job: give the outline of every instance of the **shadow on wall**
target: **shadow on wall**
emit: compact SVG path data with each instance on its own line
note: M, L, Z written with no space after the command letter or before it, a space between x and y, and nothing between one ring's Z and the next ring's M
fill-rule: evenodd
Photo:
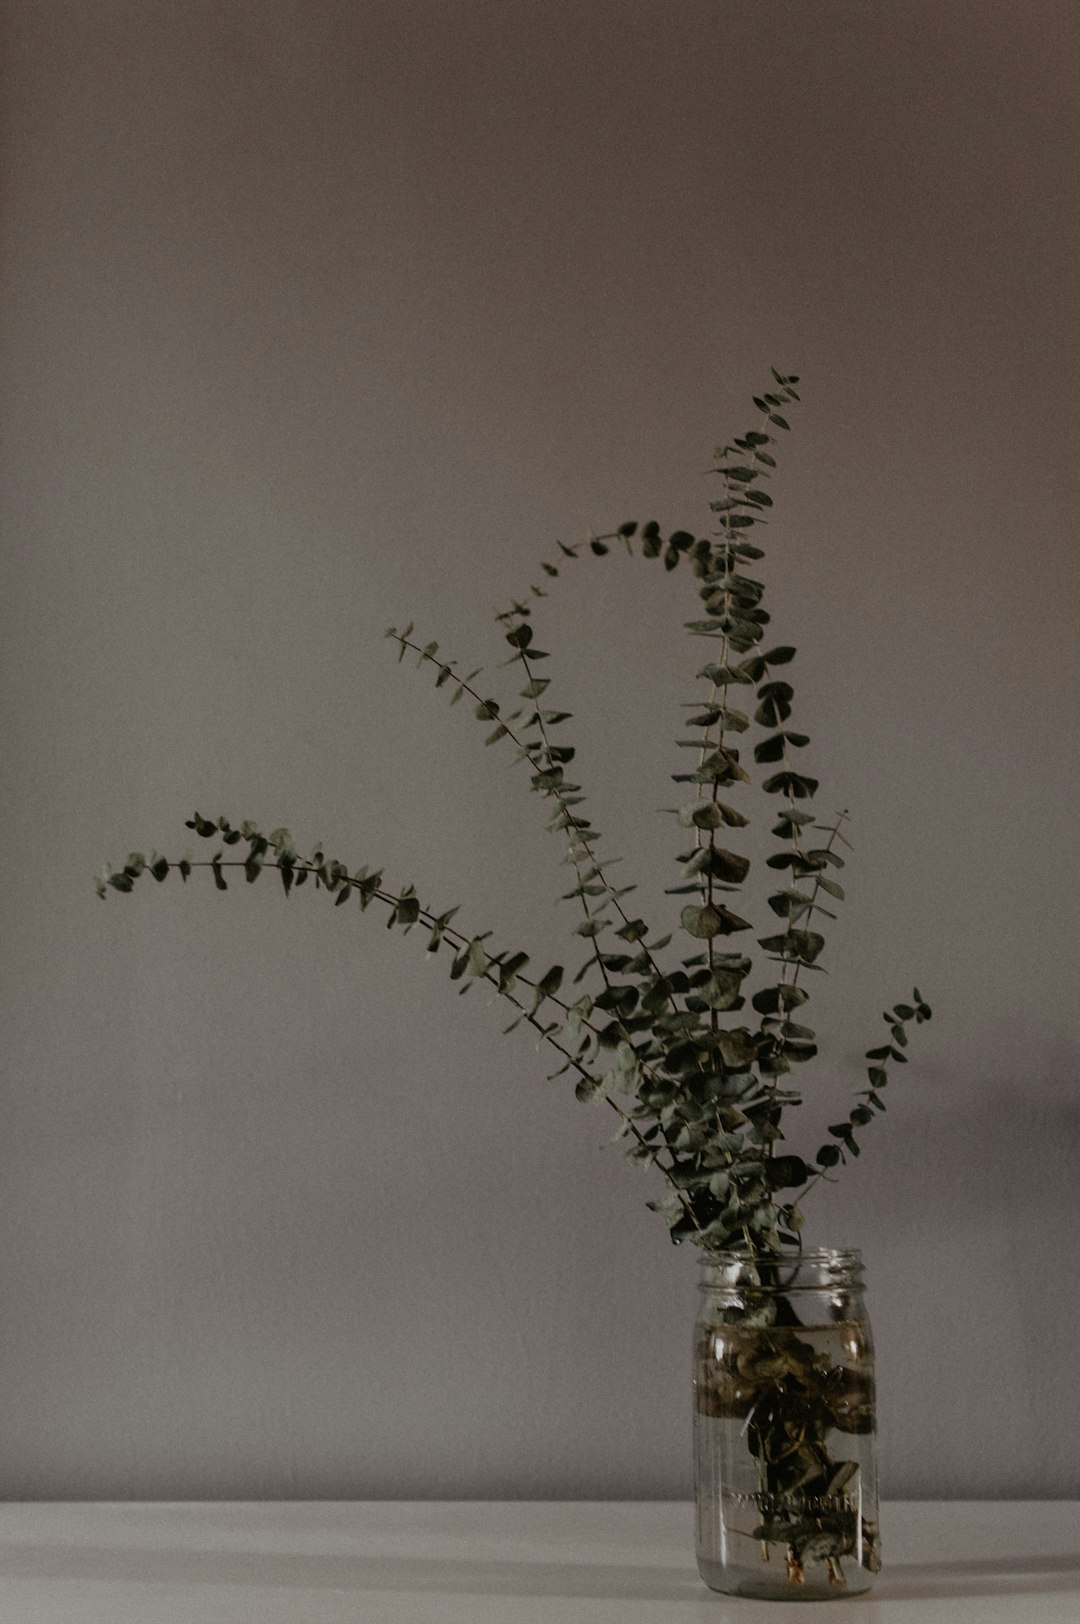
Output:
M1018 1064L984 1084L942 1078L938 1105L898 1123L844 1198L848 1226L872 1197L875 1227L870 1277L881 1381L886 1493L907 1498L1057 1498L1080 1494L1080 1468L1072 1442L1080 1433L1080 1392L1064 1374L1074 1366L1080 1323L1077 1295L1077 1170L1080 1160L1080 1070L1075 1057L1061 1058L1058 1093L1046 1078L1031 1079Z

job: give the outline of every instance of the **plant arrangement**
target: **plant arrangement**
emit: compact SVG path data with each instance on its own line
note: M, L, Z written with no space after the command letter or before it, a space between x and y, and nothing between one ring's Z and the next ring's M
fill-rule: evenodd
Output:
M783 1128L801 1099L796 1079L819 1052L805 1010L826 942L820 928L843 899L847 812L820 819L809 809L819 785L801 766L808 735L793 727L792 646L769 644L763 584L751 572L764 555L760 539L773 505L767 488L799 379L773 371L770 389L755 399L756 425L715 451L714 529L708 537L631 520L576 547L559 542L558 557L541 564L542 581L497 616L520 685L516 704L506 706L408 625L386 633L456 703L466 699L490 744L505 743L548 809L547 828L563 840L583 960L569 976L560 964L536 972L526 951L499 948L489 932L464 932L455 922L458 910L430 908L411 884L396 890L377 868L353 868L320 848L302 855L288 830L196 814L185 825L215 846L209 859L132 854L121 867L101 870L97 892L130 892L138 879L208 868L219 891L236 870L250 883L275 870L286 894L310 881L341 905L383 909L388 927L423 931L428 953L442 954L461 990L486 981L514 1012L506 1031L528 1024L557 1058L552 1076L572 1075L578 1098L613 1111L628 1161L657 1171L664 1187L648 1204L662 1216L675 1243L689 1242L711 1257L736 1252L758 1265L762 1298L748 1294L734 1319L756 1332L755 1353L734 1384L720 1372L698 1399L708 1412L742 1419L773 1509L757 1533L764 1545L781 1539L796 1571L807 1555L836 1566L854 1542L847 1514L797 1530L783 1507L791 1486L823 1492L845 1469L828 1454L826 1433L871 1425L858 1370L842 1374L788 1325L767 1326L769 1291L784 1258L800 1251L805 1194L860 1152L859 1134L883 1110L891 1067L905 1063L909 1029L932 1013L918 990L885 1012L883 1040L867 1051L866 1084L812 1157L791 1151ZM561 573L581 559L622 551L690 571L701 606L686 628L706 652L677 746L685 752L678 808L678 934L656 934L627 900L635 887L616 884L572 767L575 749L564 740L571 715L549 696L548 654L537 642L534 611ZM776 847L764 861L774 884L763 899L775 923L761 934L742 913L751 863L737 848L752 791L767 799ZM765 983L745 996L757 957ZM740 946L749 936L760 955Z

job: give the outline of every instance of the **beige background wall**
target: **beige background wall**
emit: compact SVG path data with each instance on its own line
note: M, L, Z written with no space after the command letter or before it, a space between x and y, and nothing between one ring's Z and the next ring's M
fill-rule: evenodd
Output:
M845 1110L882 1007L918 981L937 1014L857 1165L808 1204L812 1239L865 1249L880 1350L885 1488L892 1496L1077 1494L1077 820L1077 10L1070 0L588 0L4 0L3 1068L0 1205L0 1495L7 1497L675 1496L689 1493L688 1339L694 1268L644 1206L652 1187L601 1145L609 1129L477 993L463 1001L421 945L312 893L176 882L99 904L92 872L135 848L183 852L192 810L281 824L356 864L366 859L540 959L566 956L565 871L522 778L380 636L406 619L471 665L502 658L491 615L524 589L553 544L634 516L705 528L710 448L741 428L771 363L802 374L804 399L777 478L768 577L776 637L800 648L794 679L825 809L851 807L857 854L817 1008L824 1042L796 1147ZM609 559L556 584L542 622L598 822L657 922L673 909L672 740L702 652L679 629L696 607L684 578Z

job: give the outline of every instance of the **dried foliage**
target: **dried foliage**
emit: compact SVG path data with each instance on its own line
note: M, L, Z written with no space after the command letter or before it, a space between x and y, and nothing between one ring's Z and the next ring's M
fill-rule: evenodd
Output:
M508 712L478 686L479 669L462 676L434 642L421 643L411 625L386 633L447 689L451 705L467 698L491 745L505 741L528 774L531 791L548 804L547 828L563 840L574 883L565 898L577 909L585 957L568 990L562 965L534 972L527 952L496 949L489 932L465 933L452 926L457 910L435 911L409 886L397 891L367 867L354 870L318 849L302 857L288 831L196 815L186 825L218 848L207 862L133 853L121 868L102 870L97 891L129 892L145 872L163 882L174 866L185 881L195 867L210 868L217 888L227 890L226 870L241 869L248 883L275 869L286 893L310 880L342 906L355 895L360 908L383 907L389 927L424 929L429 953L444 953L452 980L489 982L516 1012L507 1031L528 1022L560 1059L553 1076L573 1075L579 1100L601 1102L616 1113L628 1160L660 1171L668 1191L648 1204L664 1216L674 1242L768 1254L799 1246L802 1194L860 1150L858 1133L882 1110L890 1066L906 1061L907 1028L932 1013L918 990L884 1014L888 1040L867 1051L867 1086L812 1159L788 1152L781 1122L802 1100L791 1079L819 1052L804 1009L826 944L819 926L842 900L846 812L820 822L808 808L819 786L800 766L809 737L791 726L795 691L787 677L796 649L784 644L765 647L764 585L747 572L764 556L759 537L773 503L765 488L775 469L776 431L785 432L798 378L774 372L771 390L754 400L759 424L714 453L721 494L711 504L716 532L705 539L678 529L665 536L657 522L627 522L540 565L543 580L497 617L521 682L518 704ZM690 752L688 769L672 775L688 797L674 812L681 839L678 928L689 952L670 963L671 934L657 935L626 901L635 887L614 885L580 785L571 779L575 749L564 740L571 713L550 704L546 652L536 644L533 608L574 560L620 551L690 570L703 606L686 630L711 646L679 745ZM778 887L766 897L779 928L754 938L772 978L747 1001L741 992L755 958L727 941L754 930L740 911L751 862L729 845L752 819L747 807L753 792L771 802L776 849L765 859ZM757 738L747 756L743 736Z

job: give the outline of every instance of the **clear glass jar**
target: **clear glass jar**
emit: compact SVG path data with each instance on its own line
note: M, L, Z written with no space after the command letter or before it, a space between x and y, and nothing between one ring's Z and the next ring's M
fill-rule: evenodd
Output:
M819 1250L769 1257L717 1252L702 1260L701 1305L695 1330L694 1435L698 1568L707 1586L722 1593L774 1600L827 1600L866 1591L880 1567L873 1348L863 1297L861 1259L857 1251Z

